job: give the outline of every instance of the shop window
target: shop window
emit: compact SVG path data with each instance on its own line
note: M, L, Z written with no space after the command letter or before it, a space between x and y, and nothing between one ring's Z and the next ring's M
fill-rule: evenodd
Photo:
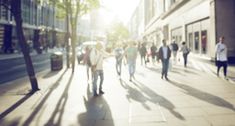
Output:
M206 54L207 50L207 31L205 30L201 32L201 45L202 53L205 54Z
M199 50L199 32L195 32L194 35L194 48L196 52Z
M192 49L193 49L193 34L191 33L189 33L188 36L189 48Z

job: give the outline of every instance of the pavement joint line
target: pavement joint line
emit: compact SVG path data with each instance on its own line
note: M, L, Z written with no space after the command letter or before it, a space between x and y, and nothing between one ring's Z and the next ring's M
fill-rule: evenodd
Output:
M162 117L163 121L161 122L167 122L166 118L161 110L160 104L158 102L157 105L158 103L158 108Z

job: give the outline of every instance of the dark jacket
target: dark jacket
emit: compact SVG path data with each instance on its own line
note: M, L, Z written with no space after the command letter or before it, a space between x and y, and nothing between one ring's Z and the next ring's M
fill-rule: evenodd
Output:
M158 58L162 60L163 60L163 51L162 46L161 46L158 53ZM168 60L171 56L171 51L168 45L167 48L167 58Z

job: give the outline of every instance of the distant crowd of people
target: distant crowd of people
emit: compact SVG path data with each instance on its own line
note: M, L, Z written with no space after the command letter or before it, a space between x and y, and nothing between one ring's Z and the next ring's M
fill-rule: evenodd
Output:
M168 71L171 63L170 59L173 54L173 62L176 63L181 59L178 56L178 52L182 53L184 67L187 67L188 61L188 56L191 50L187 45L186 42L182 42L180 47L174 40L168 45L165 40L162 40L162 45L158 48L153 42L150 48L147 47L146 43L138 43L138 44L133 41L128 42L128 46L124 46L121 44L117 44L115 50L114 48L114 53L109 53L104 50L102 43L98 42L94 48L86 47L86 52L84 56L84 63L87 67L87 80L92 79L93 91L93 95L96 96L104 94L102 87L103 82L104 78L103 63L104 58L111 56L115 56L116 61L115 64L116 71L118 76L121 76L122 70L122 64L123 62L128 65L129 77L129 81L131 81L135 78L136 64L136 60L139 52L140 56L140 60L141 65L147 65L150 61L150 56L153 66L157 61L157 63L161 61L162 65L162 69L161 76L162 80L164 78L168 81ZM216 46L216 58L217 72L217 76L219 76L219 72L221 67L225 68L224 69L224 77L227 78L227 48L224 42L224 37L221 37L219 42ZM99 86L97 89L97 83L98 77L100 81Z

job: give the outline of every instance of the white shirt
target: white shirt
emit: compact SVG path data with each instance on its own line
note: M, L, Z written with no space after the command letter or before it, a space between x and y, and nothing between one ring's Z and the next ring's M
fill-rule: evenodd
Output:
M163 52L163 59L167 59L168 51L168 47L167 46L163 46L162 48Z
M105 58L109 56L109 54L102 50L100 51L94 48L94 49L91 50L90 55L90 60L92 65L96 65L96 70L103 70L103 62L104 58Z
M227 61L227 49L226 45L220 42L216 44L216 50L215 48L216 52L216 55L217 61Z

